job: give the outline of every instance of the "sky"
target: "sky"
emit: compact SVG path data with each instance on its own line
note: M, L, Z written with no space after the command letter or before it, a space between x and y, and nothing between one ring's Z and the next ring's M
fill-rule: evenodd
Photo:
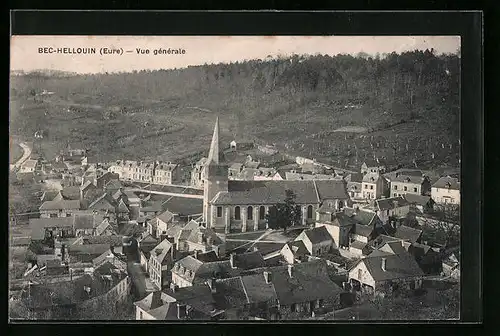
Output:
M294 54L305 55L313 55L319 53L324 55L349 54L355 55L362 52L372 55L395 52L399 53L418 49L422 50L434 48L437 53L455 53L460 47L460 36L455 36L11 36L10 69L28 71L42 69L58 70L81 73L91 73L181 68L193 65L216 63L224 63L254 59L264 59L268 57L289 56ZM60 48L96 48L96 54L40 53L39 48ZM183 54L154 54L154 50L158 49L169 50L185 50ZM112 48L122 50L122 54L100 54L101 48ZM137 49L149 50L149 54L138 54Z

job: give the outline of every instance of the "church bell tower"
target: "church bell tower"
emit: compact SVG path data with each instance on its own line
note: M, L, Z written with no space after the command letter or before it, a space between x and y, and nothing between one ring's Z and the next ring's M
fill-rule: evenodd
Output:
M217 117L215 125L211 144L209 153L204 170L204 187L203 210L203 220L206 224L208 228L213 226L212 220L214 216L210 203L215 196L220 192L228 192L228 167L220 150L219 135L219 118Z

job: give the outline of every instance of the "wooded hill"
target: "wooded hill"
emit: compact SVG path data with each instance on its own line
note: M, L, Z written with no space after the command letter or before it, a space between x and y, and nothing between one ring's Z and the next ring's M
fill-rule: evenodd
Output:
M333 56L322 55L246 61L227 64L195 66L182 69L51 77L41 72L11 77L11 133L30 140L36 130L45 130L46 150L64 147L69 143L90 148L106 159L160 157L167 161L207 151L216 114L220 116L222 139L228 143L233 139L255 139L264 143L273 143L290 153L313 157L334 163L338 166L357 166L366 158L376 157L428 169L443 166L458 166L460 105L459 98L460 61L459 55L436 55L433 50L386 54L383 58L378 57L341 55ZM347 132L333 132L345 126L354 126Z

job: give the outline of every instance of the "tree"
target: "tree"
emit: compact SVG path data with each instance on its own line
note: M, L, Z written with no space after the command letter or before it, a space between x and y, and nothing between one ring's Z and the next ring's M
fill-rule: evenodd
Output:
M424 232L429 231L433 233L434 238L442 243L444 248L453 247L460 244L460 209L459 205L447 204L435 206L435 211L433 212L432 217L423 217L422 222L424 228Z
M296 196L292 190L285 190L286 196L284 202L276 204L269 209L269 213L266 215L266 219L269 228L276 229L282 228L286 233L287 228L291 226L299 225L301 222L301 211L300 206L296 205L295 198L296 200Z

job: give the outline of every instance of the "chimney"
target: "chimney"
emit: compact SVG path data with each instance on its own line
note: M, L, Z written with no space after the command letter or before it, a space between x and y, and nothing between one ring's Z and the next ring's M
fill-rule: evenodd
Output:
M203 232L198 232L198 243L202 244L203 242L204 244L203 236Z
M195 250L194 253L194 258L197 259L198 259L198 255L199 251L197 250Z
M175 293L177 288L177 285L176 284L172 282L171 284L170 282L170 287L171 291Z
M169 237L169 236L165 234L161 234L163 235L160 235L160 241L163 241L164 239L168 240L172 245L173 243L174 245L175 241L174 237Z
M293 265L289 264L288 267L288 273L290 278L293 278Z
M210 287L211 291L212 294L216 293L216 291L215 280L213 279L208 279L207 281L207 285Z
M265 282L268 284L272 282L272 274L270 272L266 271L264 271L263 274L264 274Z
M381 261L381 268L385 273L386 269L386 258L382 258Z
M176 243L172 243L171 250L171 259L174 260L175 260L175 259L177 255L177 245Z
M186 316L186 306L185 304L177 303L177 318L180 319L184 319Z
M232 269L236 268L235 262L234 257L235 259L235 253L231 253L230 256L230 262L231 268L234 268Z

